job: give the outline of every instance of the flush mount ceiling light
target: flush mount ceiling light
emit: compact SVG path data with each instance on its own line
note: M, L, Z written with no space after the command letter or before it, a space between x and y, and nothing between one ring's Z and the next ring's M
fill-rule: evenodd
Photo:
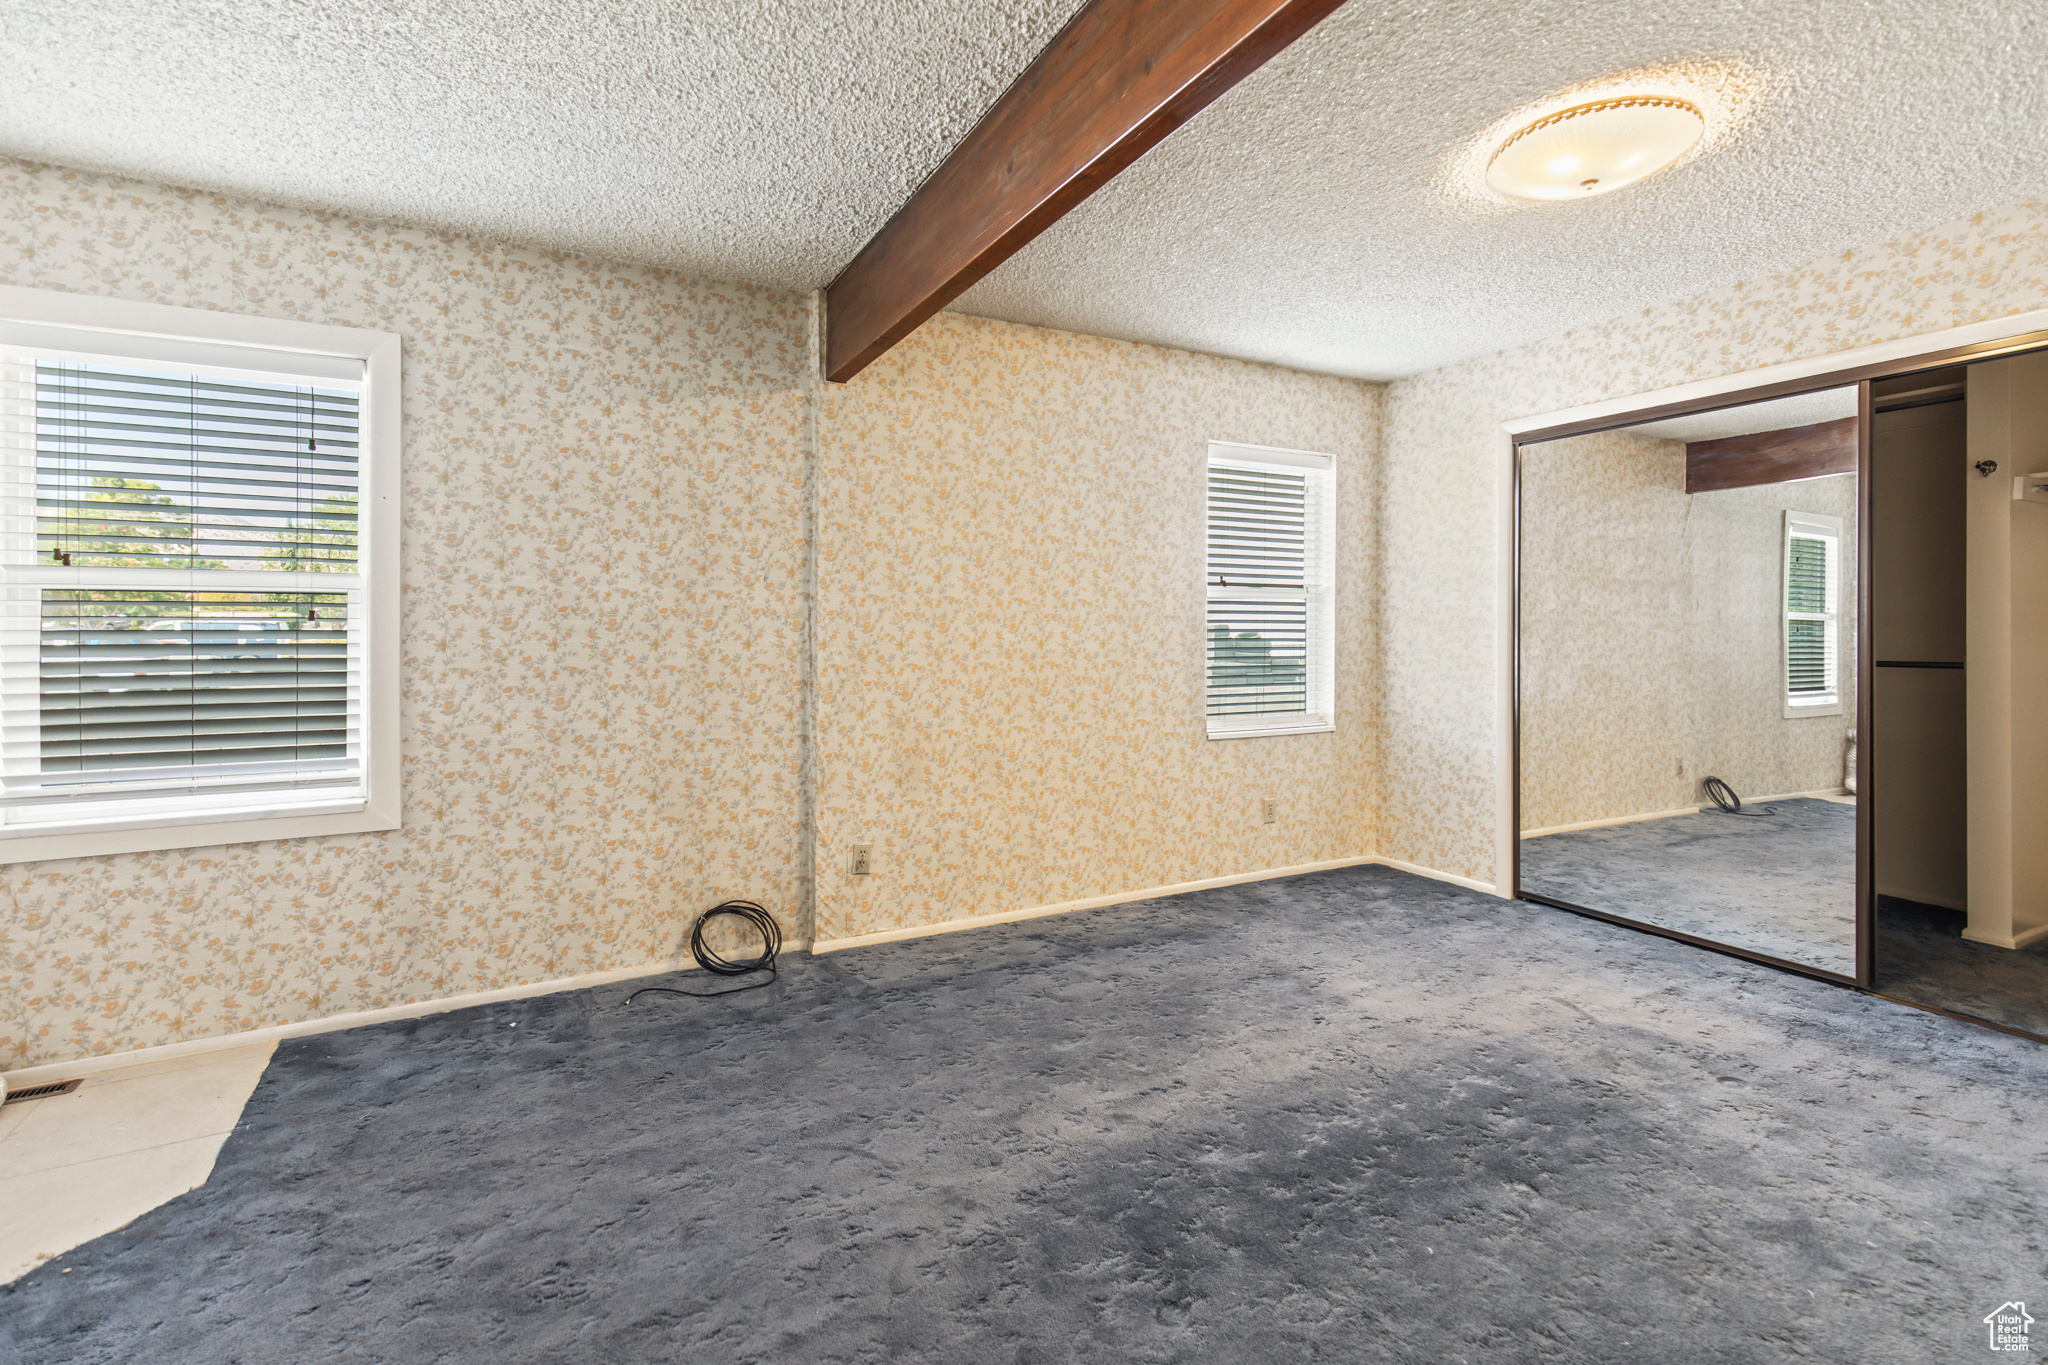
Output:
M1698 107L1687 100L1661 95L1628 95L1582 104L1544 116L1514 133L1494 152L1485 172L1486 184L1499 194L1522 200L1555 200L1584 198L1616 190L1664 169L1694 148L1707 130L1706 120Z

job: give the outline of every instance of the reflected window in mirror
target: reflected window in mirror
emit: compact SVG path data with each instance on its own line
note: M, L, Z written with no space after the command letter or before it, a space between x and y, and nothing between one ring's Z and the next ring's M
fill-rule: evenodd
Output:
M1785 716L1839 715L1841 711L1839 637L1842 540L1842 518L1787 510L1784 525L1785 635Z

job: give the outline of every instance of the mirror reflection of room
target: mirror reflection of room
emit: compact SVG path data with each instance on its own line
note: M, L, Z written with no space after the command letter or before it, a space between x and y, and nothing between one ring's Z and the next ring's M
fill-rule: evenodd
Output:
M1844 977L1855 973L1855 798L1853 788L1857 510L1857 390L1849 387L1522 447L1520 649L1521 891Z
M2039 1034L2048 1034L2048 681L2048 355L2039 352L1875 383L1870 470L1873 671L1871 816L1876 902L1876 989L1896 997Z

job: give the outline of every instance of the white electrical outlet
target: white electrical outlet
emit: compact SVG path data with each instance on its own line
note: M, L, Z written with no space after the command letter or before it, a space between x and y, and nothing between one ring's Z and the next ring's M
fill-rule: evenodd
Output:
M850 864L850 874L856 876L871 876L872 868L873 844L861 843L853 846Z
M1261 800L1261 818L1263 823L1268 824L1276 823L1278 818L1278 804L1275 798L1268 797Z

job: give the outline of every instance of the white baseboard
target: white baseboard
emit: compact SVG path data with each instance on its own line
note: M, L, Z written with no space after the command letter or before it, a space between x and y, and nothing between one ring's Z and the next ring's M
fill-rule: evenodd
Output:
M822 954L852 948L906 940L1188 893L1197 891L1356 866L1382 865L1494 895L1494 885L1375 855L1353 857L1231 875L935 923L817 941L811 951Z
M1966 940L2009 949L2024 949L2048 939L2048 924L2020 931L2006 938L1974 932L1967 927L1961 936Z
M1368 855L1281 868L1264 870L988 914L833 939L819 939L811 949L816 955L850 948L905 940L996 925L1251 882L1374 863L1382 860Z
M1697 814L1703 808L1695 805L1666 810L1603 818L1525 830L1518 836L1523 840L1560 833Z
M367 1010L59 1062L41 1063L0 1074L11 1089L58 1080L89 1077L131 1067L152 1066L205 1054L275 1043L282 1040L373 1025L512 1000L581 989L679 970L695 970L695 963L663 961ZM820 953L916 938L1214 888L1362 865L1382 865L1488 894L1497 894L1491 884L1380 856L1366 855L1228 876L813 943L791 942L790 950Z
M1375 857L1367 861L1398 870L1431 879L1445 882L1485 894L1499 896L1496 884L1453 874L1420 865L1384 857Z
M1524 840L1559 833L1696 814L1712 807L1703 805L1694 805L1667 810L1604 818L1522 831L1519 837ZM1841 804L1853 804L1853 799L1847 797L1843 788L1838 786L1826 789L1743 798L1744 806L1754 806L1773 801L1814 798L1834 801Z
M684 969L695 970L695 962L663 962L622 968L368 1010L350 1012L286 1024L92 1056L64 1062L42 1063L2 1073L10 1090L53 1081L88 1077L135 1066L152 1066L177 1059L271 1043L287 1039L384 1023L505 1001L586 988Z
M1833 800L1841 804L1854 804L1853 798L1844 787L1838 785L1830 788L1799 792L1793 792L1744 798L1743 805L1754 805L1774 801L1800 799L1822 799Z

